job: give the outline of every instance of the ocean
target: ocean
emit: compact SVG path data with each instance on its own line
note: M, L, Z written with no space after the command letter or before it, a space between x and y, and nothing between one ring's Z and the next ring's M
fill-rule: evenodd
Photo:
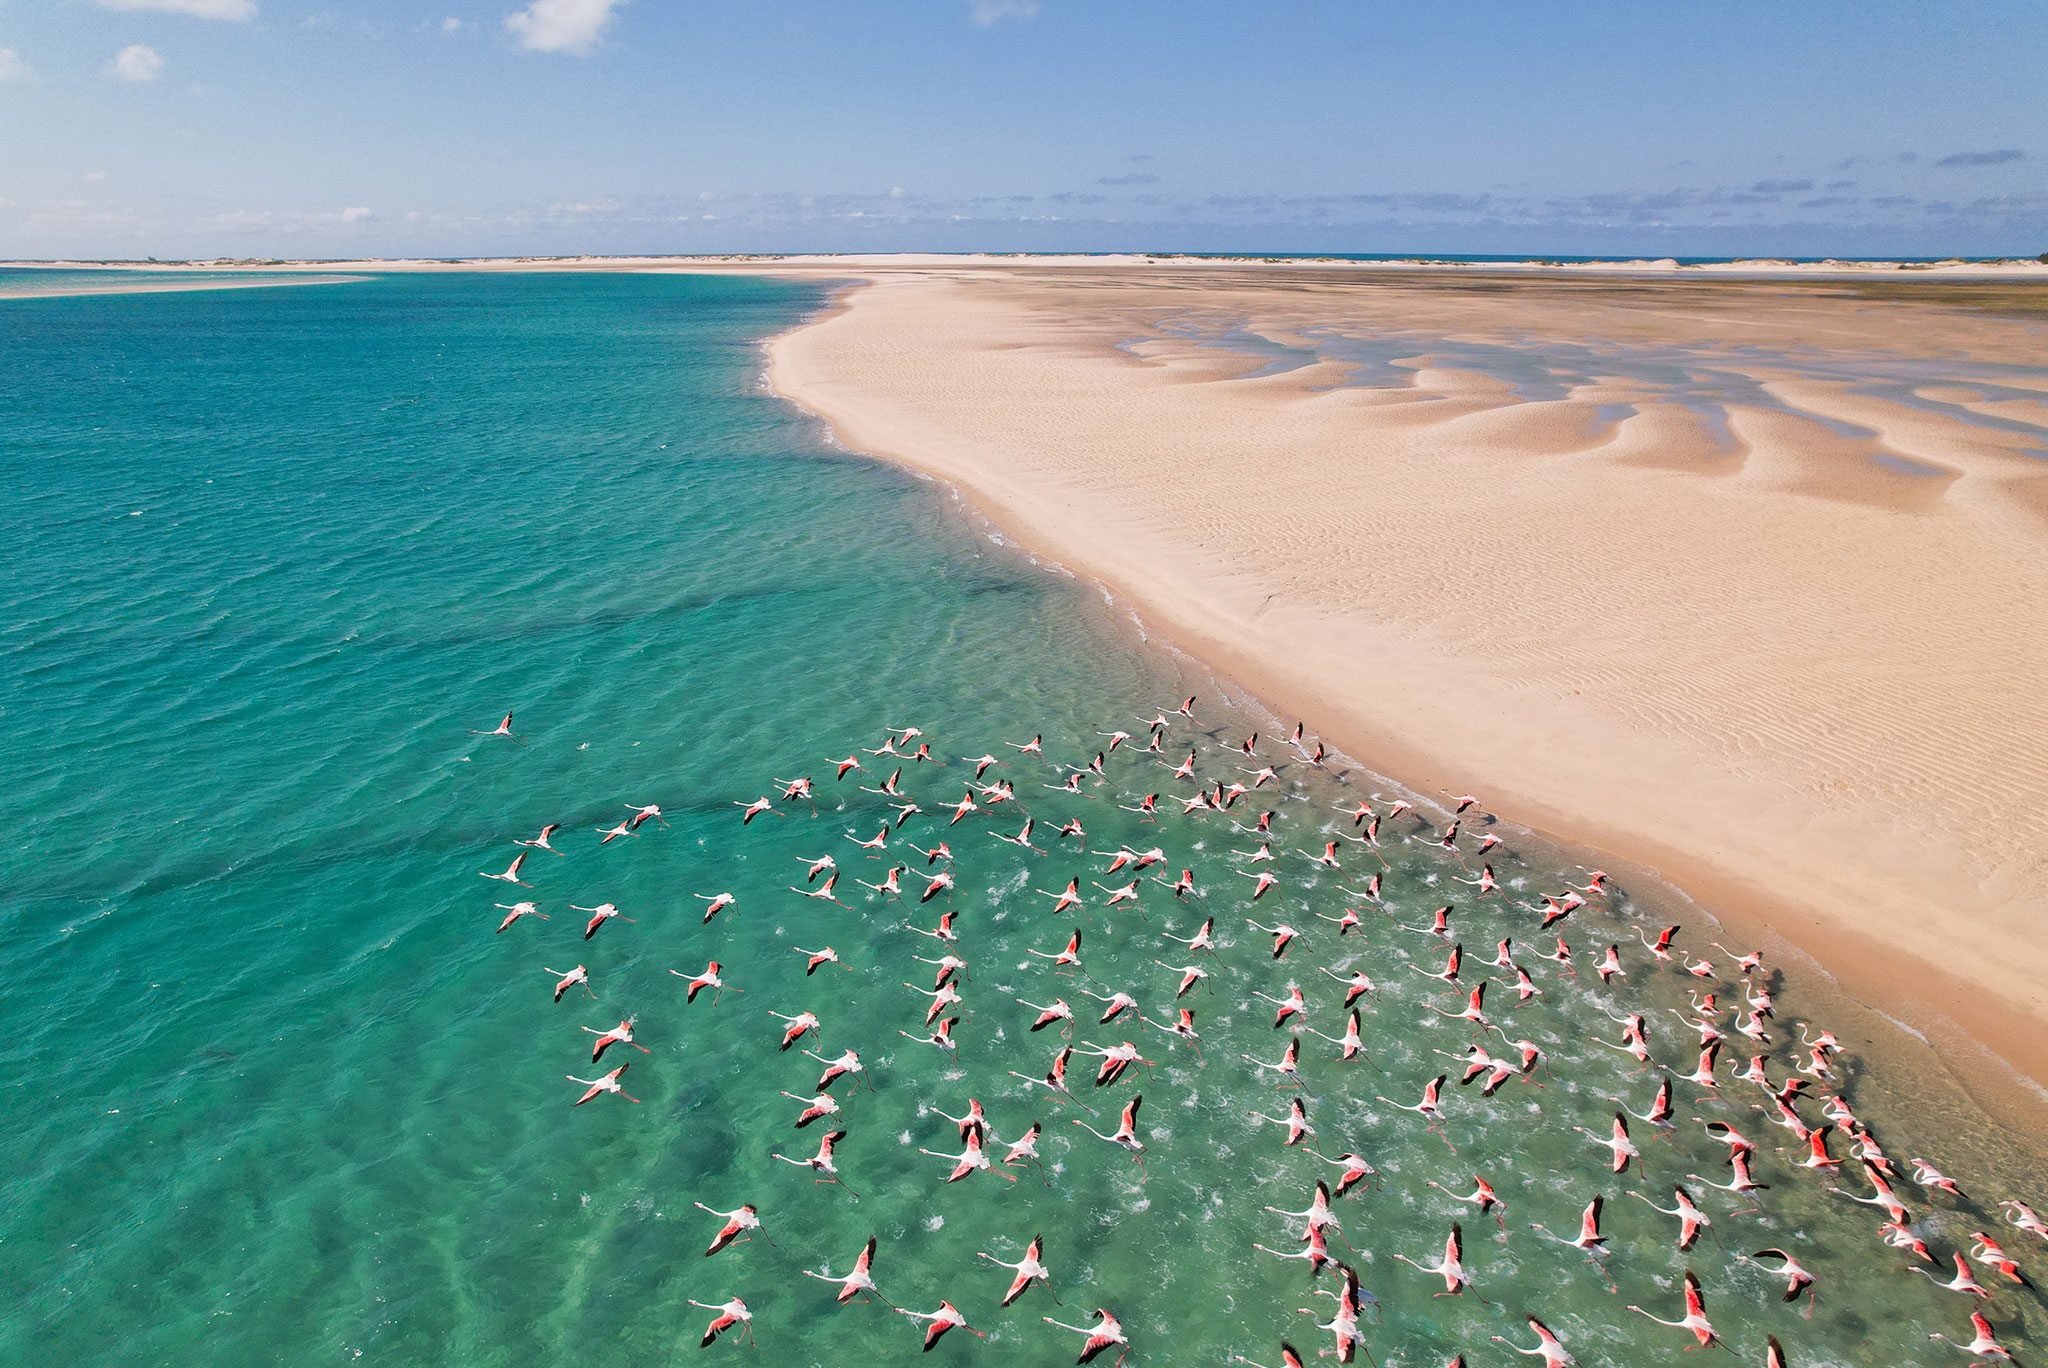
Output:
M1065 1363L1098 1306L1121 1318L1134 1363L1279 1363L1280 1343L1328 1349L1335 1276L1306 1274L1296 1219L1333 1155L1362 1153L1378 1176L1339 1200L1330 1246L1366 1289L1365 1347L1380 1364L1505 1363L1539 1315L1586 1365L1676 1362L1691 1339L1626 1309L1677 1319L1683 1271L1699 1275L1714 1325L1744 1363L1775 1333L1796 1365L1961 1362L1930 1330L1968 1339L1971 1301L1901 1272L1909 1256L1882 1246L1854 1159L1824 1180L1732 1071L1754 1053L1734 1030L1744 979L1694 919L1675 945L1715 961L1711 981L1650 957L1664 903L1624 884L1541 935L1528 905L1588 881L1568 855L1470 812L1451 852L1443 796L1382 820L1376 854L1341 810L1405 795L1343 759L1312 767L1273 717L1144 633L1121 604L991 534L941 486L847 453L764 389L762 343L826 305L824 286L701 276L450 273L310 287L0 300L0 458L10 479L0 617L1 870L0 1127L0 1365L642 1365L695 1355L712 1305L743 1297L765 1363L920 1362L920 1328L882 1303L835 1305L832 1285L872 1235L880 1295L919 1313L950 1300L985 1339L953 1331L931 1361ZM1938 1259L1984 1228L2033 1265L2044 1247L1998 1220L1990 1175L2005 1151L1921 1080L1866 1068L1853 1039L1834 1068L1894 1159L1920 1152L1964 1181L1968 1201L1896 1183ZM1683 1075L1698 1053L1689 995L1713 991L1725 1031L1718 1098L1679 1082L1674 1130L1632 1121L1646 1170L1611 1176L1599 1146L1618 1102L1644 1112L1661 1077L1617 1050L1619 1014L1647 1012L1657 1062ZM1028 1006L1070 1002L1073 1045L1134 1043L1147 1064L1102 1089L1077 1053L1070 1101L1031 1084L1063 1042ZM1271 1001L1299 985L1316 1029L1342 1035L1344 987L1321 970L1375 980L1360 1004L1365 1060L1303 1033L1298 1090L1267 1070L1291 1037ZM946 1182L970 1097L1005 1143L1040 1121L1039 1162ZM1224 811L1181 812L1197 788L1142 751L1151 717L1196 696L1161 744L1213 787L1276 773ZM957 1052L921 1042L942 911L958 934ZM1757 1144L1763 1212L1687 1175L1728 1182L1725 1148L1690 1117L1728 1120ZM1519 1008L1507 974L1483 1002L1504 1037L1454 1017L1503 936L1542 994ZM1513 1057L1507 1038L1535 1041L1545 1062L1486 1099L1455 1081L1471 1044ZM1800 1006L1827 1000L1793 974L1768 1025L1774 1082L1799 1064ZM835 1083L840 1115L796 1129L823 1067L801 1051L860 1051L866 1078ZM1986 1312L2022 1356L2048 1323L2033 1292L2002 1286ZM1606 1196L1606 1270L1528 1227L1570 1234L1592 1195ZM1433 1263L1459 1220L1474 1284L1459 1297L1394 1255ZM1811 1307L1743 1255L1786 1247L1821 1278ZM947 823L982 754L1016 795ZM1198 1050L1085 994L1125 990L1154 1022L1193 1009ZM1050 1277L1004 1310L1005 1268L1040 1234ZM1664 1214L1682 1183L1716 1223L1689 1252ZM1094 1138L1137 1093L1143 1162ZM842 1129L836 1185L775 1157L809 1158L828 1125ZM707 1258L720 1216L756 1204L763 1229ZM528 849L520 887L489 880L547 823L562 854ZM930 763L871 754L894 728L922 731ZM817 789L742 825L742 807L803 776ZM625 1062L624 1092L575 1107L581 1083ZM804 898L808 864L829 854L840 902ZM1446 1070L1441 1123L1399 1110ZM1277 1117L1300 1095L1316 1134L1292 1148ZM1479 1173L1506 1203L1499 1217L1456 1202ZM684 980L715 959L728 989L686 1001ZM880 785L897 767L919 811L902 822ZM595 1035L628 1018L636 1040L590 1061ZM1114 852L1158 848L1161 865L1107 874ZM1612 942L1629 975L1603 986L1591 966ZM820 1021L787 1053L776 1012ZM927 869L951 868L957 886L920 904ZM1175 944L1213 915L1216 955ZM662 815L607 843L600 835L651 803ZM1211 975L1176 1004L1176 968L1193 962ZM583 965L591 983L552 1000L555 973ZM1128 731L1074 794L1057 785ZM1299 930L1283 959L1251 921ZM1198 891L1183 899L1151 877L1187 868ZM1047 960L1080 931L1082 975ZM1466 951L1458 982L1434 981L1455 939ZM1539 957L1561 931L1576 973ZM583 906L621 911L585 939ZM1503 892L1458 884L1492 863ZM869 892L899 862L903 898ZM1270 862L1251 826L1273 811ZM1086 907L1052 911L1071 878ZM1137 907L1104 905L1137 876ZM522 899L546 915L498 923Z

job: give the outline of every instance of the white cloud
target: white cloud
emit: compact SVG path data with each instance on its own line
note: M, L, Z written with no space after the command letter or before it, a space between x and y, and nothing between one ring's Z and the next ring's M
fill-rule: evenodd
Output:
M504 22L523 47L534 51L589 55L615 16L614 12L626 0L532 0L525 9L507 16Z
M107 173L102 170L100 171L91 171L84 174L83 180L88 183L104 182L107 178Z
M33 76L32 70L15 49L0 47L0 84L30 80Z
M109 75L133 83L145 83L156 79L164 65L164 59L152 48L137 44L123 48L110 63L107 69Z
M201 19L244 21L254 18L258 9L252 0L95 0L102 8L124 12L146 11L178 14Z
M442 21L441 30L446 33L456 32L463 27L463 21L457 17L449 16Z
M344 223L354 223L369 220L375 217L373 210L367 207L348 207L341 211L340 220Z
M1027 20L1036 17L1040 11L1038 0L972 0L970 7L970 17L975 24L985 27L991 26L1005 19Z

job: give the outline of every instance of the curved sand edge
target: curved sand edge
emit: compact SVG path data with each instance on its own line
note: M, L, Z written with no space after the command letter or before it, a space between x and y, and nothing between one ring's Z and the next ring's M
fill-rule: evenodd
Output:
M929 398L934 355L962 349L961 313L977 307L958 290L905 275L853 293L836 310L771 344L772 387L829 423L846 446L945 479L1017 538L1114 589L1176 643L1273 706L1304 717L1361 763L1424 791L1479 791L1490 810L1541 833L1614 854L1667 880L1737 931L1768 929L1814 958L1856 998L1948 1042L1960 1028L1997 1058L1950 1058L1987 1102L2013 1115L2041 1115L2039 1084L2048 1078L2048 943L2039 932L2036 850L1986 875L1974 852L1905 838L1866 793L1831 803L1794 799L1764 775L1724 771L1669 728L1618 729L1598 711L1517 677L1516 662L1486 661L1398 623L1331 606L1312 581L1289 583L1268 564L1233 564L1228 533L1179 527L1106 490L1137 488L1151 471L1136 463L1122 472L1121 425L1150 423L1211 378L1200 361L1104 368L1104 358L1016 337L986 349L1029 360L1025 395L984 388L968 415ZM1495 407L1458 435L1459 417L1431 427L1491 461L1514 432ZM1608 436L1617 458L1652 444L1661 416L1652 409ZM964 388L990 376L987 355L956 357L941 378ZM1294 405L1357 414L1361 391L1293 397ZM1548 434L1542 448L1569 462L1603 444ZM1198 429L1173 434L1191 452L1232 436ZM1080 432L1059 424L1053 411L1064 402L1088 408ZM1013 317L973 336L983 343L1019 322ZM1310 422L1282 440L1311 440L1322 430ZM2029 1098L2000 1061L2036 1083ZM1646 466L1644 478L1698 481ZM1958 964L1957 933L1978 953ZM1129 403L1128 415L1097 412L1103 403Z

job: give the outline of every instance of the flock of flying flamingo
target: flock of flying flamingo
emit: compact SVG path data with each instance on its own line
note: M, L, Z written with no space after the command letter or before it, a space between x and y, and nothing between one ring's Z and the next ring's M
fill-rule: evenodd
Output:
M930 987L910 980L902 984L924 1007L897 1034L918 1045L952 1054L970 982L975 913L971 891L957 884L954 845L991 839L1090 868L1042 890L1044 946L1027 952L1047 974L1042 1003L1015 997L1015 1022L1027 1042L1054 1026L1065 1043L1076 1029L1095 1028L1111 1035L1159 1033L1161 1049L1188 1049L1199 1065L1203 1035L1190 995L1223 977L1250 978L1252 965L1226 966L1220 952L1232 950L1237 925L1251 932L1258 963L1285 971L1306 968L1338 985L1321 991L1289 981L1278 996L1253 988L1249 996L1273 1007L1272 1027L1286 1039L1275 1059L1241 1054L1256 1076L1270 1076L1288 1103L1278 1115L1252 1114L1285 1130L1284 1150L1302 1155L1306 1179L1301 1209L1263 1208L1286 1221L1283 1247L1254 1243L1253 1252L1306 1264L1314 1295L1327 1305L1299 1308L1330 1346L1318 1352L1346 1363L1367 1356L1366 1326L1377 1302L1331 1241L1347 1243L1340 1207L1349 1194L1385 1183L1359 1138L1351 1150L1320 1146L1303 1081L1304 1055L1344 1064L1371 1063L1366 1032L1382 987L1352 958L1336 969L1322 962L1366 944L1382 929L1435 947L1423 967L1405 960L1396 967L1441 984L1425 1024L1466 1035L1461 1045L1432 1052L1452 1061L1434 1075L1390 1088L1414 1101L1375 1098L1450 1144L1446 1112L1489 1106L1504 1090L1544 1086L1536 1076L1547 1071L1545 1050L1502 1025L1512 1010L1543 995L1584 991L1580 967L1605 990L1616 991L1660 973L1689 978L1692 1015L1677 1011L1684 1035L1671 1046L1693 1062L1689 1073L1662 1063L1652 1037L1665 1031L1650 1011L1605 1012L1620 1029L1620 1040L1599 1042L1615 1052L1618 1077L1607 1087L1655 1089L1643 1111L1619 1103L1598 1129L1578 1127L1595 1173L1575 1232L1554 1232L1535 1222L1520 1237L1581 1255L1610 1292L1620 1292L1604 1261L1609 1240L1603 1226L1611 1186L1674 1223L1675 1246L1690 1256L1702 1234L1715 1231L1717 1218L1701 1204L1710 1188L1748 1205L1720 1215L1720 1230L1763 1209L1765 1147L1738 1128L1756 1113L1791 1136L1772 1178L1821 1183L1831 1195L1875 1209L1872 1235L1914 1271L1954 1294L1970 1318L1968 1339L1931 1334L1979 1362L2016 1361L1986 1311L1999 1296L2035 1291L2021 1257L1985 1228L1970 1232L1968 1245L1935 1252L1908 1199L1930 1203L1966 1200L1960 1186L1923 1158L1898 1159L1887 1152L1844 1095L1850 1064L1833 1033L1801 1023L1796 1038L1776 1021L1773 981L1760 952L1688 946L1681 927L1573 948L1567 934L1586 924L1573 914L1600 907L1615 894L1607 875L1597 870L1532 904L1517 902L1495 872L1492 852L1504 843L1492 830L1473 841L1464 828L1480 823L1474 797L1455 797L1439 825L1409 802L1379 797L1336 807L1336 818L1319 818L1314 836L1289 836L1279 810L1261 810L1269 784L1278 793L1283 767L1325 767L1326 750L1306 743L1299 725L1286 741L1219 741L1195 727L1195 698L1136 721L1133 731L1114 726L1080 765L1049 757L1042 736L1004 743L1010 755L935 756L932 739L916 726L885 730L876 746L826 758L820 776L777 779L763 797L734 802L733 820L742 830L762 817L820 816L819 799L832 787L852 786L882 801L861 806L881 814L879 829L835 832L819 841L834 847L802 860L785 897L807 899L823 908L853 909L841 889L841 859L875 867L877 879L852 878L863 906L883 912L931 942L932 954L911 957L930 972ZM814 1184L843 1184L834 1148L847 1134L834 1084L859 1087L890 1042L862 1041L868 1053L837 1040L838 1054L826 1052L827 1028L820 1014L802 1006L790 1013L773 1012L776 1050L814 1060L823 1070L803 1092L789 1091L792 1129L818 1128L816 1149L772 1156L810 1174ZM1137 1066L1150 1072L1155 1062L1131 1039L1110 1044L1061 1043L1042 1072L1009 1072L1050 1105L1095 1111L1082 1100L1099 1092L1119 1100L1112 1130L1072 1116L1071 1124L1132 1161L1141 1180L1154 1131L1141 1130L1142 1091L1116 1092ZM1169 856L1163 848L1094 850L1084 824L1088 803L1106 801L1147 824L1178 817L1237 839L1222 879L1197 876L1198 855ZM936 1160L932 1179L952 1184L988 1175L1015 1183L1018 1171L1038 1164L1043 1121L1006 1140L993 1131L978 1100L969 1096L959 1116L931 1107L928 1112L957 1129L959 1152L918 1149ZM1440 854L1450 878L1473 890L1466 907L1446 904L1421 926L1402 925L1383 899L1382 881L1393 873L1382 849L1398 845ZM1113 928L1130 937L1156 936L1162 980L1141 990L1153 1000L1171 993L1172 1003L1149 1013L1136 984L1118 988L1096 981L1087 968L1090 938ZM625 1087L631 1059L600 1072L605 1056L619 1046L648 1053L634 1038L635 1017L606 1028L582 1027L591 1038L591 1069L568 1075L577 1108L606 1096L637 1104ZM1660 1176L1651 1192L1640 1135L1668 1140L1689 1124L1708 1137L1725 1181L1696 1172ZM984 1299L997 1310L1007 1309L1037 1287L1050 1296L1056 1279L1043 1236L1033 1236L1015 1259L975 1250L976 1257L1012 1274L1005 1287L991 1282ZM1625 1310L1678 1332L1686 1348L1731 1348L1714 1329L1706 1284L1689 1267L1683 1274L1679 1317L1671 1320L1630 1302ZM1437 1254L1392 1253L1392 1259L1444 1284L1441 1296L1480 1295L1465 1250L1463 1221L1452 1221ZM1799 1249L1773 1246L1734 1257L1781 1280L1788 1315L1813 1304L1821 1282L1801 1261ZM842 1275L804 1269L804 1276L836 1288L838 1304L882 1300L887 1261L871 1236ZM1043 1323L1080 1338L1077 1363L1085 1364L1114 1349L1120 1364L1132 1345L1113 1309L1096 1306L1084 1325L1042 1316ZM1545 1368L1565 1368L1579 1361L1533 1306L1515 1317L1530 1344L1504 1334L1489 1337L1517 1355L1540 1359ZM1428 1179L1423 1185L1497 1223L1502 1241L1509 1240L1508 1206L1496 1184L1519 1175L1473 1173L1470 1193ZM1292 925L1282 897L1260 906L1277 889L1312 887L1333 875L1343 895L1342 913L1308 911L1312 924ZM925 1351L955 1329L986 1336L951 1299L931 1312L886 1304L920 1327ZM756 1204L720 1211L699 1202L696 1206L721 1223L703 1256L713 1257L764 1227ZM751 1342L753 1313L742 1295L719 1303L691 1302L713 1313L701 1336L706 1347L730 1330ZM524 890L526 861L536 854L564 856L553 842L561 826L551 824L527 841L502 871L479 871L484 878ZM713 958L699 971L672 970L689 1004L745 989L725 982L722 963ZM622 819L597 831L603 844L642 837L648 824L667 825L659 804L626 804ZM608 923L636 921L610 902L566 906L580 918L584 943L618 934ZM1998 1202L2012 1241L2048 1240L2048 1221L2022 1201ZM557 1004L573 991L595 999L587 964L564 969L543 966ZM731 891L693 893L704 924L749 910ZM496 931L505 935L524 919L549 920L536 901L508 893ZM1136 930L1120 918L1149 906L1174 908L1177 928ZM795 947L810 977L826 966L849 967L829 943L814 949ZM1484 937L1498 941L1490 958L1467 953L1462 938L1475 917L1490 919ZM1773 1333L1763 1347L1764 1364L1785 1368L1793 1361ZM471 734L523 744L508 714L496 728ZM1301 1368L1301 1355L1283 1338L1278 1355L1284 1368ZM1068 1071L1077 1057L1096 1065L1092 1078ZM1780 1045L1790 1052L1782 1076L1771 1076ZM1539 982L1528 961L1553 965ZM1467 1368L1467 1355L1459 1351L1445 1368ZM959 798L936 798L932 791L958 788ZM1506 1112L1503 1107L1478 1115L1482 1123ZM959 1299L972 1305L980 1294L963 1289ZM1667 1193L1671 1206L1660 1205L1653 1193ZM1267 1368L1248 1356L1232 1361ZM1325 1032L1311 1020L1342 1027Z

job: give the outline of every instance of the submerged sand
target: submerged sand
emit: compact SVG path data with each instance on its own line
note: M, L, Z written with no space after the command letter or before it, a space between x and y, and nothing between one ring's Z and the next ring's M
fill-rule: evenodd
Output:
M2039 418L2025 400L1987 398L1967 377L2048 392L2040 314L2012 316L1972 299L1905 299L1857 289L1721 280L1556 280L1387 273L956 264L868 270L840 308L773 346L773 384L829 421L848 445L944 477L1016 536L1128 596L1149 623L1379 771L1438 794L1476 792L1490 811L1656 870L1744 935L1772 929L1886 1011L1946 1040L1961 1027L2039 1083L2048 1067L2048 433L1979 425L1979 412ZM1536 359L1565 344L1607 349L1614 374L1580 378L1562 397L1532 401L1506 379L1431 354L1503 347ZM1344 386L1350 369L1327 359L1282 370L1229 344L1233 334L1305 343L1333 334L1403 343L1399 382ZM1735 386L1718 425L1642 376L1636 358L1678 348ZM1854 382L1926 365L1943 412Z

